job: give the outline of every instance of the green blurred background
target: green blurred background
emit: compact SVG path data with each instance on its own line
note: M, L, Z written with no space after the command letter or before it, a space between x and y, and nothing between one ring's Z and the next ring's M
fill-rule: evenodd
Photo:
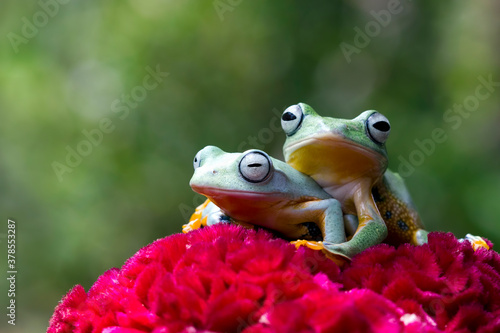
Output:
M77 283L88 289L101 273L112 267L118 267L140 248L154 240L180 231L186 218L201 200L189 187L193 156L204 146L212 143L228 151L257 147L280 159L284 135L278 130L280 113L291 104L304 101L326 116L353 118L365 109L377 109L391 119L392 131L388 146L391 169L399 170L401 158L420 164L405 178L428 229L452 231L461 238L469 231L500 243L500 136L499 87L494 87L483 101L473 97L479 84L478 76L500 82L500 3L492 1L389 1L249 1L233 0L199 1L148 0L108 1L46 0L49 16L37 1L1 1L0 10L0 209L2 216L0 267L5 271L7 217L17 221L17 326L9 326L3 309L0 330L10 329L14 332L43 332L59 299ZM66 164L67 146L75 150L86 138L82 132L95 130L104 118L109 118L114 127L77 166L57 177L52 163ZM442 128L448 139L436 144L433 152L425 155L414 140L428 142L435 128ZM157 69L169 73L157 87L148 91L141 88L147 69ZM8 305L6 278L0 279L2 309ZM473 111L459 115L452 107L466 102ZM137 97L124 112L122 99L133 93ZM358 48L345 58L341 45ZM398 13L383 16L389 8ZM358 36L367 29L371 37ZM378 24L375 15L386 21Z

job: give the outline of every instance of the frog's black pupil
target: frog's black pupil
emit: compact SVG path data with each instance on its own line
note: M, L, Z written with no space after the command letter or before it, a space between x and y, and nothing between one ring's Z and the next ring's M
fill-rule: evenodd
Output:
M373 127L380 131L386 132L390 130L390 124L384 121L379 121L374 124Z
M282 119L285 121L289 121L294 120L298 117L292 113L288 111L283 114Z
M249 164L248 167L258 167L263 166L259 163L252 163L254 164Z

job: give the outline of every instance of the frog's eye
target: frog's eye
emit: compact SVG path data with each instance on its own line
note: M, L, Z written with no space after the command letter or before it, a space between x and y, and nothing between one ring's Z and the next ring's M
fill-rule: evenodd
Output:
M194 158L193 163L194 169L198 169L196 168L200 167L201 163L201 151L199 151Z
M389 135L390 131L390 124L387 118L383 115L377 112L375 112L367 119L366 124L368 133L372 140L377 143L382 144L386 141Z
M282 115L281 120L281 124L282 128L286 134L286 135L291 136L299 129L303 119L303 111L299 105L292 105L285 110Z
M250 182L255 183L262 182L268 178L271 173L272 167L272 162L269 156L265 153L261 151L257 150L253 150L246 153L242 158L239 164L239 170L244 179Z

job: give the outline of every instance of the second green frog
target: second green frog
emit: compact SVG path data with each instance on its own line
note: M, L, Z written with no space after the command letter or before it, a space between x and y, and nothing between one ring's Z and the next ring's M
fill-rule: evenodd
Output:
M340 244L323 243L324 247L332 252L349 258L369 247L384 241L390 244L409 243L419 245L427 242L427 235L402 178L396 174L387 169L388 160L385 144L391 129L388 119L379 112L372 110L366 111L353 119L339 119L319 116L309 105L302 103L288 107L282 115L282 127L287 136L283 149L286 162L297 170L310 176L329 194L341 202L344 213L357 216L359 224L351 240Z

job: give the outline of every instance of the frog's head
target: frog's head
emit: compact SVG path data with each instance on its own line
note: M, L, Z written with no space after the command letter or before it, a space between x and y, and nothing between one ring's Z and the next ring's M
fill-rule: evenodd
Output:
M227 153L214 146L207 146L197 153L193 162L195 170L189 184L194 191L206 196L224 211L231 212L237 209L246 209L258 202L270 201L279 196L284 182L284 175L275 169L272 158L262 150L249 150L243 153Z
M281 121L282 127L287 136L283 149L286 162L298 170L309 175L325 188L333 183L341 185L361 178L374 180L381 178L387 167L387 154L385 146L390 130L390 124L386 117L374 110L365 111L353 119L339 119L319 116L309 105L301 103L288 107L283 113Z
M264 226L269 227L265 221L271 218L271 215L279 213L277 208L284 200L289 202L290 196L290 182L296 183L298 188L304 187L304 193L312 192L317 184L285 163L272 158L263 151L254 149L241 153L227 153L214 146L207 146L197 153L193 162L195 170L189 184L194 191L207 197L225 213L238 221L259 221Z

